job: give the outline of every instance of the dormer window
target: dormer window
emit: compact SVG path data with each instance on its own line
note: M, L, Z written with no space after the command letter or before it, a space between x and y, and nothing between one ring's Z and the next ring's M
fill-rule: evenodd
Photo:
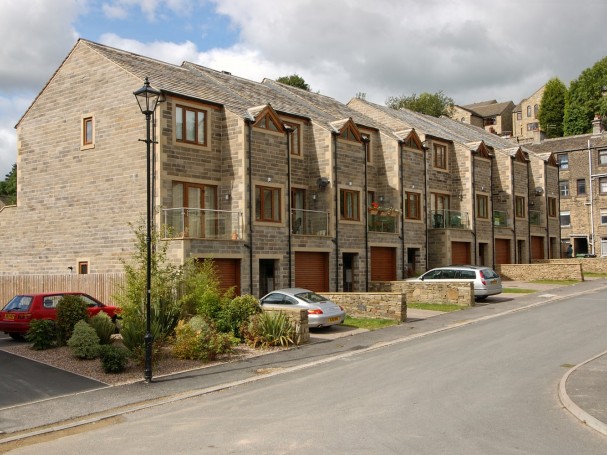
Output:
M260 118L257 121L254 125L256 127L278 132L281 130L277 124L274 118L268 112Z

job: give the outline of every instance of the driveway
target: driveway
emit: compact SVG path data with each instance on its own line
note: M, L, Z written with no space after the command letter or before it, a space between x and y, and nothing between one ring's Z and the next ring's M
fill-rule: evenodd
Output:
M3 333L0 337L0 409L26 403L42 400L68 394L90 390L107 386L103 383L55 368L47 365L2 351L3 347L15 342Z

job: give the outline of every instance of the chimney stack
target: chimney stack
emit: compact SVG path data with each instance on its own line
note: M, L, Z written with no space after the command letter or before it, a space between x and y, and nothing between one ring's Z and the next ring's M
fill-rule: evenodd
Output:
M601 116L597 114L595 114L595 116L592 122L592 134L595 135L599 135L603 133L604 129L604 125Z

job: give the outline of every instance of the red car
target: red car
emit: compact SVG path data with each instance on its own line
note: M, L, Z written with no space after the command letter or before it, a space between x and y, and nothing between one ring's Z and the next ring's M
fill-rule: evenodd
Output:
M57 293L24 294L13 297L5 307L0 312L0 331L9 334L13 339L18 340L22 339L24 334L28 331L31 320L36 319L56 319L56 309L57 305L62 298L67 295L76 295L83 299L87 305L89 317L93 317L101 311L106 312L115 323L120 311L119 307L105 305L89 295L79 292L61 292Z

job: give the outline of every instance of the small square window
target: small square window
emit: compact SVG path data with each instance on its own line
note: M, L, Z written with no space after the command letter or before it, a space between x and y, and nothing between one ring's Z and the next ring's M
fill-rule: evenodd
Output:
M578 179L577 182L577 194L580 195L585 195L586 193L586 183L585 179Z
M82 261L78 262L78 273L81 274L88 274L89 272L89 263L86 261Z

